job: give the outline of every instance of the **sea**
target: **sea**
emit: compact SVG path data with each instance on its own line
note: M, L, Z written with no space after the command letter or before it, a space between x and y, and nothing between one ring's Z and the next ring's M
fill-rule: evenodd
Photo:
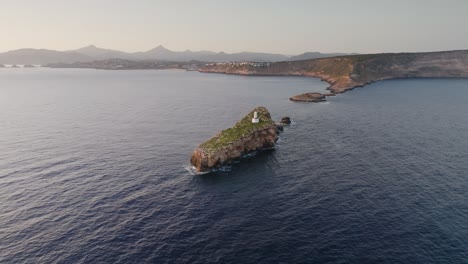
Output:
M305 92L324 92L328 84L315 78L299 77L249 77L170 70L114 71L79 69L0 69L0 263L306 263L468 263L468 79L410 79L382 81L332 97L323 103L295 103L288 100L291 96ZM191 172L189 160L193 150L201 143L234 124L256 106L266 106L276 121L287 115L293 120L280 136L276 149L242 161L229 171L198 175Z

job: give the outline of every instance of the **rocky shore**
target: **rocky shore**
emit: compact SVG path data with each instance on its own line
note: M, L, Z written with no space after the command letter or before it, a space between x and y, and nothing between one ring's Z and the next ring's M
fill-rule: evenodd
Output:
M264 107L258 107L254 109L241 120L232 127L222 131L212 138L198 146L194 151L191 157L190 162L197 172L207 172L221 167L244 156L254 152L273 148L278 139L279 129L275 123L271 118L269 111ZM253 124L252 119L254 112L258 112L259 122Z
M200 72L248 75L275 76L300 76L317 77L331 84L327 89L331 92L324 96L332 96L336 94L340 94L358 87L362 87L373 82L382 80L402 78L468 78L468 50L459 50L457 51L450 51L419 53L391 53L356 55L341 56L337 57L297 61L290 61L270 63L265 67L255 67L250 64L228 63L220 63L207 65L199 69ZM303 98L300 94L297 98Z

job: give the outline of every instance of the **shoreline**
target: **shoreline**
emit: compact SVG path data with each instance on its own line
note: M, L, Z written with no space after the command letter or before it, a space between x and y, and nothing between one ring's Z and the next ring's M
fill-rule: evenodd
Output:
M274 74L250 73L246 73L234 72L236 73L204 70L197 71L201 73L212 74L218 74L243 76L252 77L295 77L316 78L323 82L325 82L329 85L325 89L326 91L330 91L330 93L321 93L325 97L331 97L351 91L357 88L362 88L377 82L392 80L429 79L457 79L464 80L468 79L468 77L452 77L416 76L387 77L369 81L365 83L356 83L352 85L346 86L334 86L337 83L334 79L321 76L317 76L308 74ZM315 92L309 92L303 94L295 95L289 98L290 101L299 102L324 102L322 101L318 101L310 100L306 98L303 99L297 98L297 97Z
M233 75L253 77L257 76L262 77L297 77L314 78L321 79L319 80L328 84L324 91L330 91L330 93L323 93L324 97L334 96L352 90L356 88L363 87L369 84L373 83L373 82L362 84L357 84L349 86L339 86L334 87L337 82L336 80L327 76L323 76L310 74L278 74L257 73L247 72L249 73L241 72L227 72L213 71L200 69L198 72L202 73L215 74ZM291 100L294 101L301 101L299 100Z
M200 67L198 72L207 73L218 73L249 76L298 76L319 78L329 84L326 90L331 92L326 96L334 96L378 81L394 79L421 78L468 78L468 50L419 53L390 53L374 54L352 55L309 60L276 62L263 66L235 62L227 63L214 63Z

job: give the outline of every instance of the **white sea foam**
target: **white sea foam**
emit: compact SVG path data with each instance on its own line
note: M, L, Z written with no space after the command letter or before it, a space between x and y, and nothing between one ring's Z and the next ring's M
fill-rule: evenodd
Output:
M213 171L202 172L198 172L194 166L185 166L184 169L187 170L190 174L191 175L204 175L209 173Z

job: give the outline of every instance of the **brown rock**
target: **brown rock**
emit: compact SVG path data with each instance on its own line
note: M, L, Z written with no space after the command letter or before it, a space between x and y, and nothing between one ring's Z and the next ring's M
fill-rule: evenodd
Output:
M273 148L278 138L278 128L271 118L270 114L266 108L262 107L257 107L232 127L221 132L211 139L203 143L195 149L191 157L190 162L198 172L204 172L209 171L214 168L219 168L234 160L238 159L246 155L260 150ZM254 111L258 113L260 119L260 123L251 123Z
M326 101L324 95L320 93L305 93L303 94L297 95L290 98L291 101L310 102L322 102Z
M280 124L287 125L291 124L291 120L290 117L283 117L280 122Z
M276 130L277 134L278 134L284 130L284 129L283 125L280 124L276 126L277 128L277 132Z

